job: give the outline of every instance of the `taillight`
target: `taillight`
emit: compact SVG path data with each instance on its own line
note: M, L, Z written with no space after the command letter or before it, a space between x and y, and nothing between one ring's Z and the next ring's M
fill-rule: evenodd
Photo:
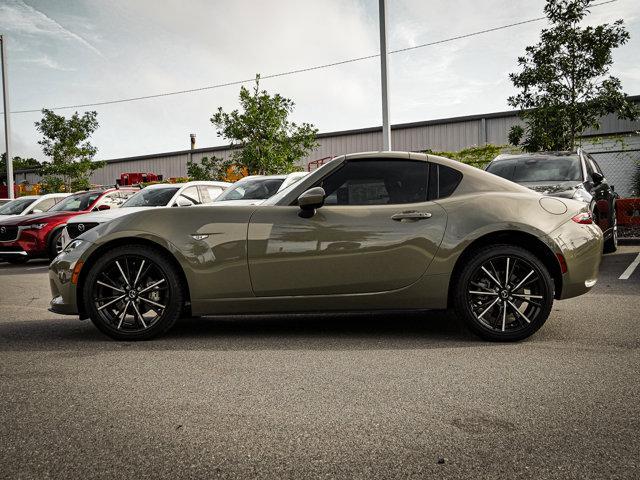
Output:
M577 223L582 224L592 224L593 222L592 216L591 212L582 212L572 217L572 220Z

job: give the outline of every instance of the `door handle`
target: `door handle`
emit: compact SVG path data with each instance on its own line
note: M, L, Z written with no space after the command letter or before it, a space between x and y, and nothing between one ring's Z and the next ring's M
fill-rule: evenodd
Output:
M409 211L402 212L391 215L391 219L397 221L401 221L405 219L414 220L428 219L433 215L427 212Z

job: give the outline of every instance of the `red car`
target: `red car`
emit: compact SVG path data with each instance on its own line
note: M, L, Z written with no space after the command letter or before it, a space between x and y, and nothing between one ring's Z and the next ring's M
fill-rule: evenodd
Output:
M97 189L79 192L67 197L45 213L15 217L0 221L0 261L7 261L11 263L23 263L33 258L54 258L62 249L61 235L68 219L78 215L94 211L116 208L140 189L126 188L118 189L110 188L108 189Z

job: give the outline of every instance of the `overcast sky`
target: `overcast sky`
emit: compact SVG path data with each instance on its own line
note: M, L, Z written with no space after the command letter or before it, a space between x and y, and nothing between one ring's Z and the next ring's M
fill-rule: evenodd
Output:
M270 74L378 53L377 0L111 0L107 2L84 0L0 0L0 32L8 37L11 111L96 102L194 88L253 77L255 73ZM535 43L545 22L539 22L390 56L390 122L399 123L506 110L506 99L513 91L507 76L526 46ZM200 92L90 108L97 110L100 126L94 137L99 160L189 148L189 133L197 133L198 147L225 144L208 120L219 105L229 110L237 107L238 85ZM296 101L294 120L313 123L323 132L381 125L378 58L264 81L262 86ZM544 0L388 0L389 50L398 49L541 16ZM589 23L611 22L622 17L631 33L631 42L616 51L613 73L619 76L628 95L640 94L640 6L637 0L619 0L615 3L593 8ZM41 117L38 113L12 114L14 155L43 157L33 123ZM73 110L60 110L69 116Z

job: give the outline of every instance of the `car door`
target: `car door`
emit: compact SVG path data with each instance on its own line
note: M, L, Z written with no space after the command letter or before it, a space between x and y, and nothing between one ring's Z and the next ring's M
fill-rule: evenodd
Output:
M256 296L351 294L388 291L405 287L418 280L425 272L441 242L446 224L446 213L437 203L428 200L428 162L406 159L374 159L348 160L316 184L326 191L325 205L310 218L301 218L298 206L260 206L252 215L248 231L248 257L251 282Z

